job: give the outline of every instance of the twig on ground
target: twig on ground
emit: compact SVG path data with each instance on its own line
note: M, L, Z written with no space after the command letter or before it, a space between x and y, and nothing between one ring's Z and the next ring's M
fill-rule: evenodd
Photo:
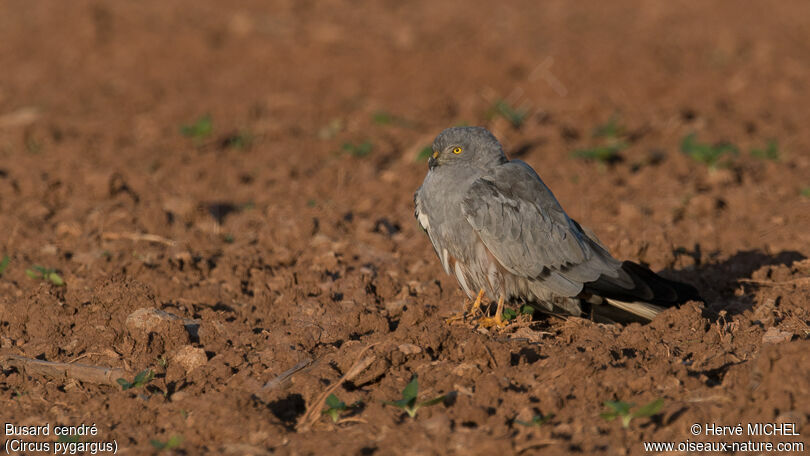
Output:
M515 448L515 454L520 454L528 450L551 445L558 444L560 441L549 439L544 439L540 440L533 441Z
M130 233L126 232L122 233L110 232L105 232L101 234L103 240L122 240L120 239L130 240L136 242L141 241L157 243L163 244L168 246L172 246L176 245L176 242L158 235L146 233Z
M262 388L263 392L269 391L279 387L291 378L295 374L313 364L314 361L310 358L306 358L291 368L283 372L274 378L268 381Z
M489 347L485 344L483 344L483 345L491 363L492 363L492 368L494 369L498 369L498 364Z
M24 370L28 374L36 374L55 378L56 379L74 379L82 382L113 385L118 385L116 380L119 378L129 377L130 375L126 370L118 368L88 365L84 364L55 362L29 358L16 355L5 355L2 363Z
M350 368L339 380L329 387L309 406L304 414L299 420L296 428L298 432L306 432L319 418L327 397L345 382L353 379L372 364L377 358L373 355L364 358L364 354L376 344L371 344L360 351L356 360Z
M747 283L751 283L759 285L772 286L784 286L789 285L810 284L810 277L802 277L800 278L783 281L770 281L766 280L744 279L739 279L740 282Z

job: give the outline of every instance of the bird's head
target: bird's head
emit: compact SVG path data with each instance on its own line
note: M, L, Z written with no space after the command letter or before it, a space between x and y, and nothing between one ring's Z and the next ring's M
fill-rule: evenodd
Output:
M440 166L469 166L483 168L487 168L507 161L499 142L488 130L482 127L454 127L443 130L435 139L432 146L432 154L428 161L430 170Z

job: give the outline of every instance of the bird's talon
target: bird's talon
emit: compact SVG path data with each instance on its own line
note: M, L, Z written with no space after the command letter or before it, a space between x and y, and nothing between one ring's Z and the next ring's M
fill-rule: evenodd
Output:
M478 319L478 324L485 328L491 328L493 327L502 328L508 325L508 321L503 318L504 297L500 297L498 302L495 315L491 317L484 316Z
M498 328L503 328L508 325L508 321L503 319L498 316L493 317L483 317L477 320L478 325L487 329L495 327Z

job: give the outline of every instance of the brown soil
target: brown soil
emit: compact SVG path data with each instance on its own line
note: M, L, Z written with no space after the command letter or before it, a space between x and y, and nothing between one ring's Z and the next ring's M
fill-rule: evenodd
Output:
M11 260L0 281L1 421L18 425L97 424L100 434L87 441L116 441L125 455L155 452L151 441L183 436L177 454L468 454L515 453L644 454L641 441L716 441L748 438L691 436L692 423L796 422L800 437L753 437L753 441L808 441L810 410L810 199L800 193L810 186L810 86L810 3L721 3L699 8L695 2L534 2L358 2L240 1L51 2L5 1L0 21L0 252ZM462 122L489 126L509 151L535 167L572 217L591 227L618 257L644 262L664 275L696 285L706 301L667 311L649 325L607 326L580 319L521 318L499 333L444 322L466 302L453 279L445 275L413 217L412 196L427 168L416 156L442 128ZM157 373L145 387L131 389L42 374L9 360L9 355ZM571 158L572 151L610 140L592 137L592 131L613 117L621 127L622 161L607 165ZM734 143L741 153L715 171L680 152L681 140L691 132L703 143ZM607 400L641 403L664 398L662 411L624 427L599 417ZM419 374L420 398L449 393L445 403L421 409L415 419L380 401L396 399L413 374ZM364 368L334 390L342 400L362 405L335 426L316 401L359 361ZM487 112L499 98L529 113L520 129ZM179 128L207 114L213 121L213 134L196 139L183 136ZM66 287L27 277L25 270L35 264L57 269ZM779 143L777 161L750 155L772 139ZM308 359L310 366L265 389L261 386ZM519 424L538 413L555 417L537 428ZM365 157L344 150L343 143L361 144L373 144ZM307 409L317 421L304 424Z

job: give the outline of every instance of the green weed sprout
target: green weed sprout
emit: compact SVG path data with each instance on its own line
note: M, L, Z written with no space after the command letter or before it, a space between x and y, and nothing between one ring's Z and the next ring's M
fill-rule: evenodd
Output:
M417 402L418 390L418 377L415 373L411 380L406 386L402 392L402 399L395 401L383 401L383 403L389 405L402 409L413 419L416 415L418 410L423 407L433 406L444 401L447 396L443 395L436 397L427 401Z
M806 187L804 187L804 188L800 190L800 195L804 196L802 197L810 198L810 186Z
M357 145L348 142L343 144L342 149L343 151L348 153L353 156L358 157L364 157L370 154L373 148L372 142L366 141Z
M9 265L10 261L10 257L8 255L4 255L2 261L0 261L0 275L1 277Z
M327 408L322 411L322 415L328 415L335 424L341 419L341 414L346 412L353 408L355 408L359 405L359 401L349 405L342 401L334 394L330 394L325 401Z
M254 137L249 131L243 130L230 135L222 140L222 146L226 148L233 148L241 150L245 150L250 148L254 142Z
M150 440L150 444L155 448L160 451L173 449L179 447L183 441L183 437L178 435L172 435L168 441L164 442L154 439Z
M618 162L621 158L619 153L628 146L623 140L614 144L601 146L597 146L589 148L578 149L573 152L573 157L582 159L596 161L600 163L609 164Z
M57 442L64 443L77 443L81 440L80 439L78 435L60 435L57 441Z
M372 121L377 124L382 125L386 125L390 124L394 122L395 118L392 114L386 111L377 111L372 114Z
M756 158L767 160L775 161L779 160L779 154L778 145L776 141L770 140L767 144L765 148L755 148L751 149L751 155Z
M664 400L659 398L631 412L635 404L621 401L606 401L604 404L609 410L600 414L603 419L607 421L611 421L617 418L621 418L623 428L629 427L631 420L635 418L640 418L653 416L659 412L663 406Z
M389 125L401 127L411 127L412 123L405 119L383 110L379 110L372 114L372 120L375 124L380 125Z
M620 152L628 147L628 143L620 138L625 134L625 129L618 121L617 116L612 116L607 123L597 126L592 133L592 138L599 140L602 144L587 148L578 149L572 152L573 157L586 160L595 161L601 164L614 164L621 160Z
M138 387L142 387L151 381L154 377L154 373L151 369L147 369L137 373L132 382L127 381L123 378L119 378L115 381L122 387L122 391L125 391L129 389Z
M65 283L61 276L57 273L55 269L50 268L46 268L42 266L37 265L33 265L30 269L26 269L25 273L29 277L34 279L45 280L50 282L54 285L59 286L64 286Z
M510 308L505 308L504 310L503 308L502 316L504 320L509 321L510 321L516 318L518 314L517 313L516 311Z
M515 319L519 315L533 315L535 310L532 306L528 305L523 305L519 310L519 311L509 308L504 309L502 313L503 318L508 321Z
M339 132L343 130L344 126L343 120L339 118L336 118L331 120L328 124L322 127L318 130L317 135L320 139L325 140L331 139L336 136Z
M492 117L496 115L503 117L516 129L520 128L528 117L528 112L524 109L516 108L512 107L509 103L504 100L500 99L493 104L489 111L489 117Z
M737 156L739 152L738 148L732 144L718 144L714 145L698 142L695 133L691 133L683 138L681 145L681 151L693 159L706 165L711 169L716 169L717 167L730 165L730 160L729 156ZM720 161L727 157L727 161Z
M552 414L544 415L540 414L533 417L528 421L516 420L514 422L521 425L526 426L536 426L538 427L546 423L552 419L556 415Z
M210 115L206 115L201 117L192 124L184 125L180 128L180 131L183 136L193 139L196 141L200 141L211 135L213 128L212 119Z
M617 138L624 135L625 130L623 126L619 123L618 118L615 114L604 124L597 126L591 135L595 138L603 137L608 138Z

